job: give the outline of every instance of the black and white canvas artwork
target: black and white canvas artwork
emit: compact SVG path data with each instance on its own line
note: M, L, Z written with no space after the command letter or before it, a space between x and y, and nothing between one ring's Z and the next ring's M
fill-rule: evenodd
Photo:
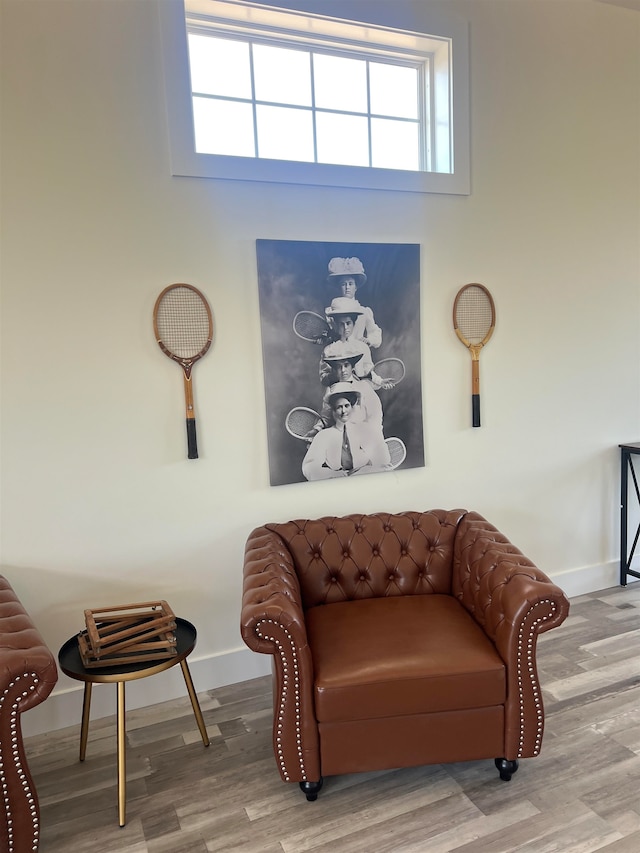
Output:
M394 471L424 466L421 366L420 297L420 246L415 244L393 244L260 240L256 243L265 390L270 484L278 485Z

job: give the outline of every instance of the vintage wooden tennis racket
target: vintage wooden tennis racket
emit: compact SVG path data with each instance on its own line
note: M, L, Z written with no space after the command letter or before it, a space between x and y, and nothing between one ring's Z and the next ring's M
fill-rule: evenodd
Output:
M477 427L481 426L480 413L480 395L479 358L480 352L492 336L495 326L495 307L493 299L487 288L480 284L475 283L466 285L460 289L455 298L453 309L453 321L454 329L459 339L470 350L472 361L472 427Z
M193 365L206 354L212 342L213 330L212 314L206 299L198 289L190 285L181 283L168 286L160 294L154 306L153 317L154 330L158 344L163 352L183 368L184 382L188 459L198 458L195 415L193 398L192 375Z
M394 470L400 466L404 461L406 457L406 447L403 441L397 437L391 437L386 439L385 439L390 455L390 469Z
M401 359L393 357L394 358L386 358L379 361L374 364L373 370L383 381L392 382L394 386L401 382L405 375L405 364Z
M285 427L288 433L294 437L303 440L310 441L313 436L309 437L309 433L321 419L321 415L314 410L307 407L296 407L289 411L285 419Z
M310 342L324 345L332 341L332 332L326 318L314 312L308 311L300 311L295 316L293 322L293 329L296 335L302 339Z

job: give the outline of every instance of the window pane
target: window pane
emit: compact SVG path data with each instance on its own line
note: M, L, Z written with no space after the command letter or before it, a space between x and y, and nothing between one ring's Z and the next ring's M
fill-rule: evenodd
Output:
M369 167L368 120L364 117L318 112L316 118L318 162L327 163Z
M255 94L257 100L267 101L306 106L311 106L310 56L309 52L258 45L254 45L254 60Z
M250 99L252 97L250 72L249 47L247 43L191 34L188 37L192 92Z
M416 171L420 169L419 144L419 129L417 123L382 119L372 119L371 125L372 133L372 167L408 170Z
M193 97L193 103L196 152L201 153L255 157L255 152L252 108L250 104L230 101L222 101L209 98Z
M258 105L256 109L258 132L258 156L266 158L299 161L314 161L313 130L312 113L308 110Z
M370 62L371 113L376 114L418 119L418 71L413 68Z
M368 108L367 92L366 61L319 54L314 54L314 87L316 107L366 113Z

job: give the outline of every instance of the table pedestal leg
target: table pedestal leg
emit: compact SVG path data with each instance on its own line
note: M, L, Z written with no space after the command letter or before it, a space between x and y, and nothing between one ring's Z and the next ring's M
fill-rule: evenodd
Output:
M180 662L181 667L196 721L201 734L204 746L208 747L210 743L201 711L188 666L186 659Z
M79 760L85 761L88 735L89 721L92 690L92 682L85 682L84 690L82 716Z
M126 725L125 702L125 682L119 681L117 684L117 762L118 784L118 801L119 823L121 827L125 825L126 819Z

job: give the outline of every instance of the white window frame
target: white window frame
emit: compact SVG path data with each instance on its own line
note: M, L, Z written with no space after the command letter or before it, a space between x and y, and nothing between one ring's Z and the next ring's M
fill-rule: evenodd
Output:
M450 149L447 153L453 164L452 172L410 171L205 154L196 152L194 133L185 10L185 0L159 0L172 175L313 185L432 193L470 194L469 142L468 24L449 14L436 16L429 11L429 30L435 39L366 22L357 23L280 8L274 16L274 7L228 0L187 0L190 18L205 28L213 12L213 23L231 33L238 25L247 33L247 28L277 33L280 25L288 34L297 31L303 39L305 30L313 29L316 40L341 38L352 44L360 34L361 42L371 44L371 33L381 33L387 45L396 43L400 52L410 46L417 51L424 51L427 44L434 56L435 121L439 111L444 113L453 131L448 142ZM438 39L447 41L446 50L432 50ZM362 14L366 14L366 4L362 4Z

